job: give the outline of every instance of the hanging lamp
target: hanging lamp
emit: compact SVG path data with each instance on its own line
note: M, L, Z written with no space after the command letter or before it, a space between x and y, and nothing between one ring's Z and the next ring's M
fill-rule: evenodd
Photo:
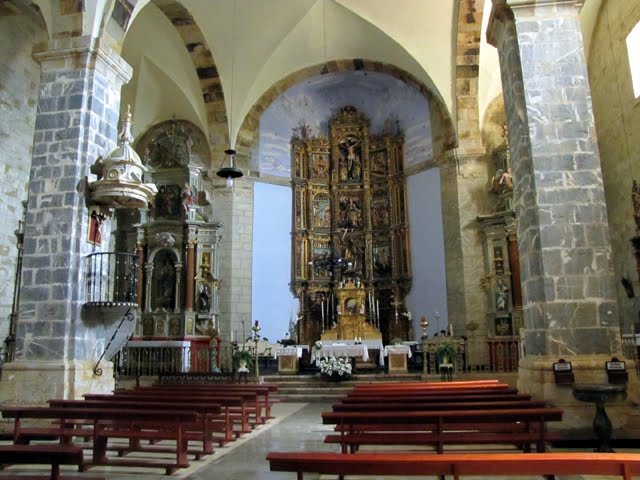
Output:
M222 163L216 174L218 176L226 179L226 183L227 187L233 187L234 180L243 176L243 173L241 169L235 166L235 158L236 150L230 147L224 151L225 154L223 158ZM235 45L234 38L232 38L232 49L231 78L230 102L229 111L229 142L231 143L232 134L233 118L234 86L235 54ZM233 28L232 32L235 32L236 15L237 7L237 2L234 0ZM229 166L225 167L225 162L228 157L229 159Z

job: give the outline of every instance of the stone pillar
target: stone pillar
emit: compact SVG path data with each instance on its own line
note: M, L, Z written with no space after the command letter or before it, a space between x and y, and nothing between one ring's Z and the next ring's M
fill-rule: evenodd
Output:
M621 354L620 332L612 266L607 216L588 80L576 0L494 0L488 31L489 42L498 48L514 178L514 208L516 213L522 283L525 357L520 362L519 389L565 407L564 428L589 426L593 418L593 407L573 400L570 388L554 385L552 363L561 358L572 361L577 383L606 383L605 361ZM636 390L637 380L629 361L630 371L630 391Z
M89 391L108 391L113 388L113 374L105 361L102 376L94 376L93 369L105 346L105 328L101 322L81 316L84 300L84 258L89 253L108 248L107 242L101 247L86 242L89 218L85 195L85 181L90 166L98 156L108 153L116 144L121 86L131 77L131 69L116 53L98 44L98 40L88 37L54 39L33 55L41 63L41 81L39 93L24 236L24 258L16 339L16 361L4 365L0 394L0 401L24 404L40 404L51 398L76 398Z
M222 338L226 341L231 340L231 332L237 332L236 340L242 344L243 321L245 338L251 334L252 276L253 228L253 181L246 176L235 180L232 188L225 187L223 183L214 190L215 217L214 221L222 223L224 227L220 248L220 269L219 273L222 283L220 290L219 315L219 328Z
M509 262L511 273L513 300L513 309L522 312L522 295L519 256L516 231L511 231L511 224L507 232L508 244Z

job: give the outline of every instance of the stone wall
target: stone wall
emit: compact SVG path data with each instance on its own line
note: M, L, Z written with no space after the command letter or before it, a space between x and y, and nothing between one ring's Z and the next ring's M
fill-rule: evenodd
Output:
M627 35L640 19L640 2L603 2L600 20L595 29L588 66L595 120L599 146L612 246L614 271L617 287L617 298L620 309L620 319L622 334L630 331L632 321L636 321L636 331L638 331L638 317L633 312L633 299L628 298L620 284L620 279L624 276L633 282L636 296L640 296L640 286L629 239L636 234L631 197L632 179L640 180L640 99L634 98L626 44Z
M40 74L40 66L31 56L33 44L45 40L47 35L34 20L23 15L11 14L4 15L0 14L0 42L3 46L0 50L0 140L0 150L2 154L2 182L0 182L0 228L0 342L4 340L9 330L9 319L14 291L14 284L17 253L15 232L23 215L23 203L26 198L33 139Z

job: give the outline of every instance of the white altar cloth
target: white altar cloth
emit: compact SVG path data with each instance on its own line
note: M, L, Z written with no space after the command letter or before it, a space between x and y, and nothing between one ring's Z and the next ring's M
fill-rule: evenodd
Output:
M363 344L346 344L334 343L332 344L324 344L320 350L312 349L311 356L311 361L319 365L319 361L321 358L342 357L361 357L364 361L368 361L369 358L367 345Z
M280 356L296 356L297 358L301 358L303 353L303 348L299 346L292 346L288 347L281 347L276 349L273 358L276 359Z
M384 356L388 356L388 354L403 354L408 355L408 359L412 357L412 353L410 347L407 345L388 345L384 347Z

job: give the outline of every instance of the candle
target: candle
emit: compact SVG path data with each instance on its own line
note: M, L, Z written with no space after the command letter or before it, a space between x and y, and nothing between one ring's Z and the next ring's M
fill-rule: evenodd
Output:
M376 306L377 314L376 314L378 321L380 316L379 311L379 300L376 300Z
M233 329L231 332L231 340L232 342L235 341L235 332Z
M321 304L321 313L323 325L324 325L325 316L324 307L324 301L322 301Z
M257 320L255 320L255 327L258 327L259 325L259 321Z

